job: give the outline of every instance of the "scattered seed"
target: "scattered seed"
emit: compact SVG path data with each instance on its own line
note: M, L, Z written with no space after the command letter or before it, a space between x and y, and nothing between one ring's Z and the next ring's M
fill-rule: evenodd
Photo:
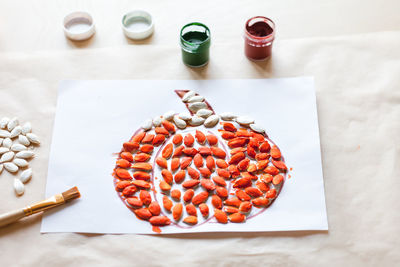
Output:
M175 111L171 110L167 112L163 115L163 118L166 120L172 120L175 114Z
M21 134L22 132L22 127L18 125L19 126L17 126L12 130L10 134L10 138L14 138Z
M40 144L40 142L38 138L35 134L31 133L27 133L26 136L31 143L36 144Z
M192 116L187 112L182 112L184 113L179 113L178 116L179 118L185 121L187 121L191 120Z
M182 101L185 102L187 102L191 97L195 96L196 93L194 91L190 90L182 97Z
M213 127L217 124L219 120L219 116L217 115L212 115L210 116L205 120L204 125L206 127Z
M18 171L18 166L11 162L7 162L3 163L5 169L9 172L13 173Z
M0 121L0 128L3 129L6 127L10 119L7 117L3 117Z
M26 134L31 132L32 131L32 127L30 122L26 122L22 127L22 134L26 135Z
M24 170L21 174L20 179L22 183L26 183L31 179L32 175L32 169L31 168Z
M14 144L11 146L11 150L15 152L19 152L25 150L27 150L27 147L21 144Z
M260 133L264 133L265 131L265 129L259 125L257 124L251 124L249 125L250 129L251 129L256 132Z
M9 138L10 136L10 132L9 132L6 130L0 130L0 137L3 138Z
M5 153L11 150L8 149L10 148L5 147L0 147L0 155Z
M152 124L156 127L159 127L161 124L162 120L163 120L161 116L157 116L159 117L155 117L152 122L154 123Z
M185 121L177 116L174 116L173 120L176 126L180 129L185 129L187 125Z
M13 143L11 139L9 138L5 138L3 141L3 147L10 148L11 148L11 147Z
M189 98L187 102L190 103L200 102L204 101L204 97L199 95L195 96L191 96L193 97Z
M169 218L165 216L154 216L150 218L149 221L153 226L165 226L170 224L171 223Z
M236 116L229 112L225 112L220 114L221 119L226 121L230 121L236 118Z
M25 186L23 184L19 179L15 178L14 179L14 184L13 182L14 189L17 195L19 196L23 194L25 190Z
M141 128L145 131L151 130L152 129L153 121L150 119L146 120L142 125Z
M28 162L26 160L18 158L15 158L13 161L13 163L19 167L24 167L28 166Z
M15 117L13 118L9 121L7 125L7 129L8 131L12 131L19 123L18 119L19 118Z
M249 125L253 123L254 123L254 119L251 118L247 116L241 116L236 118L236 122L237 122L242 125Z
M214 215L216 219L219 223L224 223L224 224L228 222L228 218L226 214L226 213L219 209L214 209Z
M15 153L11 151L5 153L1 156L0 161L0 163L8 162L12 160L14 157Z
M204 218L207 218L209 214L209 209L207 205L208 204L202 203L199 205L199 209L201 213Z
M188 105L189 109L193 112L196 112L201 109L203 109L207 107L206 103L202 102L193 102L195 103L191 103Z
M188 224L194 225L197 224L198 221L196 216L189 216L187 217L182 221Z
M192 117L190 121L190 124L193 126L198 126L204 123L205 119L196 115Z
M206 118L213 114L213 112L211 110L207 109L201 109L197 111L196 114L197 116L201 117Z
M197 216L197 212L196 207L192 204L187 204L185 207L187 213L192 216Z

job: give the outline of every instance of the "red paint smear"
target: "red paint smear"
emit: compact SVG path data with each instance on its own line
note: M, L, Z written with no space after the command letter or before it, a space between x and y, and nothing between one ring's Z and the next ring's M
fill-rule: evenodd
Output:
M160 228L156 226L153 226L152 229L153 232L157 233L161 233L162 232Z

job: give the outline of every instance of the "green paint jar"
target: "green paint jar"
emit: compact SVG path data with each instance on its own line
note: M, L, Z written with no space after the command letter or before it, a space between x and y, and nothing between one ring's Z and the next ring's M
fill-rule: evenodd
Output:
M186 25L181 29L180 36L180 41L182 53L182 59L185 64L191 67L199 67L203 66L207 64L209 60L209 50L211 42L210 30L206 25L197 22L193 22Z

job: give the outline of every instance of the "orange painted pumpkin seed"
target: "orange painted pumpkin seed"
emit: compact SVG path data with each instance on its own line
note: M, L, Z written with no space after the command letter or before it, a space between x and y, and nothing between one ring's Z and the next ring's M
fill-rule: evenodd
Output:
M146 181L150 180L150 174L146 172L141 171L137 171L133 173L133 177L137 180L142 180Z
M154 148L154 146L149 144L146 144L142 145L139 149L141 152L146 153L152 153L152 152Z
M224 224L228 222L228 218L226 214L226 213L219 209L214 209L214 215L217 221L217 222L221 223L225 223Z
M256 164L252 163L251 165L250 163L247 169L247 172L253 173L257 171L258 169Z
M240 213L234 213L228 216L229 220L230 221L234 223L241 223L245 221L246 217L246 216Z
M249 146L247 148L247 155L252 158L255 159L257 155L256 151L253 147Z
M267 184L271 182L272 182L273 178L274 177L270 174L264 174L260 176L260 180Z
M175 128L174 124L166 120L164 120L163 119L162 124L166 130L173 133L175 132Z
M116 165L121 168L129 168L131 164L130 162L124 159L119 159L118 161L117 159Z
M265 159L269 159L270 155L267 153L260 153L256 155L255 159L258 161L265 160Z
M174 144L170 143L166 145L162 151L162 157L166 159L167 159L172 155L173 149L173 145Z
M212 153L210 148L209 147L201 146L203 147L199 147L198 150L199 154L203 156L210 156Z
M129 152L123 152L120 154L121 158L122 158L130 162L134 161L133 160L133 157L131 153Z
M114 170L116 171L115 172L117 176L121 179L132 179L131 175L130 174L126 169L118 168Z
M269 151L270 149L271 148L269 143L267 142L269 141L267 141L263 142L261 145L260 143L259 149L261 153L265 153Z
M144 138L143 137L142 143L152 143L153 140L155 135L153 134L151 134L147 133Z
M123 145L125 151L130 152L131 152L138 149L140 145L138 144L140 143L134 142L125 142Z
M224 201L224 204L230 206L239 207L242 202L236 197L232 197L227 199Z
M117 191L121 191L125 188L131 184L131 182L129 181L120 181L116 183L116 189Z
M194 191L193 189L189 189L184 193L183 198L183 200L186 202L191 202L192 199L194 195Z
M209 195L208 192L204 191L196 195L192 198L192 202L194 205L198 205L205 202L207 199Z
M224 212L229 213L235 213L239 212L239 209L235 207L229 206L224 206Z
M168 170L167 169L163 169L161 172L162 175L164 179L168 184L172 184L173 182L173 177L172 173Z
M209 179L204 179L204 178L200 180L201 186L206 190L211 191L215 190L215 184Z
M151 171L152 169L152 165L150 163L146 163L140 162L139 163L135 163L131 166L133 169L145 171Z
M252 187L247 187L245 190L246 193L252 197L254 197L254 198L262 196L263 194L258 188Z
M263 192L267 192L269 189L269 188L265 183L261 181L257 181L256 184L257 188Z
M177 134L173 137L172 141L174 145L178 145L182 143L183 138L181 134Z
M156 157L156 163L159 167L167 169L168 168L168 164L166 159L162 157L158 157L157 159Z
M181 191L178 189L174 189L170 192L171 198L173 198L175 200L179 201L181 196Z
M162 144L165 140L165 135L159 134L157 134L154 138L152 142L152 143L154 146L158 146Z
M183 153L189 156L193 156L192 157L196 155L198 152L195 148L191 147L187 147L189 148L184 148L183 151Z
M161 190L166 191L172 190L171 189L171 185L169 184L165 181L160 181L160 184L159 185Z
M215 147L211 147L211 151L213 155L214 156L218 158L225 159L226 155L226 152L221 149L222 148Z
M172 206L173 206L173 202L166 196L163 196L163 204L164 208L168 211L171 212Z
M142 208L134 210L134 212L140 219L147 220L151 218L152 216L151 212L146 208Z
M240 171L244 171L247 170L248 165L249 167L250 160L248 158L244 158L244 159L240 161L237 165L237 166Z
M236 178L240 176L240 172L237 167L236 165L230 165L228 166L228 170L230 174L230 175L232 178Z
M151 186L148 182L141 180L133 180L132 183L134 185L137 187L146 189L150 189L151 187Z
M173 158L171 161L171 171L175 172L178 168L179 170L180 164L180 159L178 158Z
M225 181L222 177L218 176L214 176L213 178L212 176L212 180L213 180L215 184L222 186L226 187L224 186L226 186L226 182Z
M256 198L251 201L253 205L258 206L264 206L268 205L269 201L267 198L261 197L257 197L259 198Z
M134 160L136 162L145 162L149 160L151 156L149 154L143 153L139 153L135 155Z
M197 168L201 168L203 165L203 158L200 154L196 154L193 158L193 162L194 164Z
M177 147L173 153L172 157L180 157L183 153L183 151L185 147L183 145L178 147Z
M266 197L269 198L275 198L277 194L276 189L273 188L271 189L266 193Z
M232 155L236 154L240 152L245 152L246 150L246 148L242 147L238 147L233 149L230 151L231 156Z
M249 201L245 201L241 203L239 207L239 210L240 212L244 212L245 213L250 211L252 207L252 205Z
M186 171L185 170L181 170L179 171L175 174L174 179L175 183L180 183L184 181L186 175Z
M274 166L270 166L272 165L268 166L264 169L264 172L269 173L267 174L275 175L279 174L279 170Z
M157 216L160 215L161 211L160 204L159 206L158 202L155 201L151 202L151 203L148 208L150 212L151 212L153 216Z
M211 171L207 168L198 168L199 172L200 172L201 176L207 178L211 176Z
M150 218L149 221L153 226L165 226L170 224L170 219L168 217L164 216L154 216Z
M186 168L191 164L192 160L192 158L190 157L183 157L181 161L181 169L185 169Z
M235 181L234 185L232 186L235 188L245 188L249 186L251 186L252 183L250 178L246 177L245 178L241 178Z
M228 197L228 193L227 189L221 186L216 186L216 194L221 198L226 198Z
M184 144L188 147L189 147L193 146L194 142L194 138L190 133L188 134L184 137Z
M176 221L180 220L180 219L182 215L183 207L182 203L179 203L175 204L175 205L172 210L173 219Z
M156 127L155 130L156 134L168 135L167 136L169 135L168 129L167 131L164 127Z
M227 131L221 131L220 134L221 132L221 137L226 140L228 140L232 139L236 137L235 133Z
M211 199L211 202L214 207L218 209L221 209L222 207L222 201L220 197L216 195L213 195Z
M182 187L186 188L188 188L186 189L195 187L201 182L198 180L191 179L193 180L188 180L182 183Z
M229 164L238 164L241 160L245 159L246 156L245 155L243 152L239 152L239 153L234 154L231 158L229 162Z
M225 123L222 123L224 130L232 132L236 132L237 130L237 129L232 123L228 122L223 122Z
M197 181L200 177L200 173L193 168L189 167L187 167L187 169L189 176L193 179L197 179Z
M286 171L287 169L287 168L286 164L282 161L277 160L273 160L271 161L274 166L279 169L283 171Z
M137 134L132 138L131 142L133 142L140 143L146 134L145 132L141 132Z
M217 144L218 142L218 138L214 135L211 134L206 136L207 142L208 142L210 146L213 146Z
M229 171L225 169L219 169L219 168L216 170L218 175L221 177L226 178L224 179L229 179L231 175Z
M199 209L201 213L204 218L208 217L209 213L209 209L207 204L203 203L202 202L199 206Z
M248 142L250 140L246 138L242 138L238 137L240 138L235 138L230 140L229 142L228 140L228 146L231 148L244 147Z
M127 198L127 200L126 200L128 204L135 208L141 208L143 205L142 201L135 197L133 198Z
M272 158L277 159L279 159L281 157L281 153L279 149L275 146L274 145L271 149L270 153Z
M279 174L275 176L274 177L272 183L275 185L277 185L281 183L284 179L285 178L281 175Z
M224 169L228 167L229 166L227 162L225 160L221 159L217 159L216 161L216 165L220 168Z
M251 200L251 197L244 191L240 189L235 192L235 193L238 198L243 201L247 201Z
M206 136L201 131L197 130L196 129L196 133L195 136L198 143L202 145L204 144L206 140Z
M188 224L194 225L198 223L197 217L195 216L187 216L189 217L184 218L183 222L187 223Z
M197 216L197 212L196 207L192 204L187 204L185 208L186 208L186 211L189 215L193 216Z
M122 194L126 197L132 196L137 190L136 186L132 185L125 187L122 192Z
M206 159L206 165L209 170L213 171L215 167L215 161L213 157L212 156L208 156Z
M140 200L144 203L143 204L147 206L150 205L151 201L152 201L151 196L149 192L145 190L140 190L139 196Z

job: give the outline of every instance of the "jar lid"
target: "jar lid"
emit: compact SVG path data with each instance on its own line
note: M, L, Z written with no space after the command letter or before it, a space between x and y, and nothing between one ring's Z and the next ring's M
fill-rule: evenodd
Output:
M154 24L151 16L148 12L141 10L136 10L127 13L123 16L122 21L122 27L125 35L129 38L135 40L140 40L145 39L152 35L154 31Z
M63 29L66 37L72 40L79 41L88 39L93 36L95 32L95 28L92 16L88 12L76 11L78 12L73 12L69 14L64 18L63 25Z

